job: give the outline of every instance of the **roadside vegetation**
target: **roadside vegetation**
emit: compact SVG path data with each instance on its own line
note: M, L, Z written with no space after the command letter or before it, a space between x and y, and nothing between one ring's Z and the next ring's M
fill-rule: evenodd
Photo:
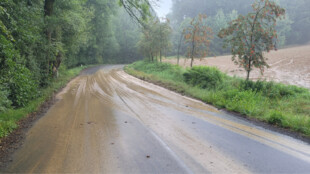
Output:
M275 107L269 111L264 111L266 121L285 127L289 124L281 119L290 113L289 118L296 117L296 125L302 122L308 126L310 122L299 115L308 115L309 99L303 89L294 87L284 87L283 85L264 82L244 82L240 79L230 78L214 69L196 68L189 70L164 64L155 63L158 57L161 63L163 56L170 56L177 55L179 64L179 58L185 56L190 57L192 65L194 60L212 54L218 55L232 53L234 61L246 70L249 78L252 68L259 68L262 72L267 65L263 53L277 48L294 44L304 44L309 42L310 36L308 30L310 25L309 14L307 10L310 1L303 1L293 2L289 0L278 1L266 0L245 1L215 0L192 0L172 1L173 7L171 13L164 18L159 18L152 7L156 4L157 0L74 0L67 1L53 0L1 0L0 5L0 137L5 136L17 126L16 121L37 108L51 93L76 74L79 68L66 72L65 68L72 68L82 65L116 63L130 63L145 57L154 63L139 62L141 68L130 68L144 75L156 73L158 68L164 70L160 75L151 77L169 84L175 89L187 92L181 87L185 84L195 86L189 90L201 90L218 91L214 93L203 93L203 97L210 103L249 115L259 115L255 108L243 110L238 107L246 107L226 103L226 101L237 100L235 96L241 91L244 96L249 97L249 102L243 101L246 106L251 107L252 99L258 96L270 101L268 108ZM294 129L301 128L305 134L309 130L300 125L291 127ZM290 102L295 96L296 107ZM193 92L194 97L202 94ZM271 114L275 121L270 121ZM169 79L177 79L174 83ZM212 100L205 96L213 96ZM166 69L172 73L165 73ZM175 82L179 84L176 89Z
M186 43L182 46L187 46L187 57L191 59L191 68L185 69L177 65L166 64L157 62L156 56L160 50L155 47L152 43L148 44L150 50L156 51L151 56L144 52L149 61L141 61L133 63L125 68L126 72L139 78L147 80L192 97L196 98L220 108L239 113L246 116L280 127L293 130L309 137L310 135L310 93L308 89L292 86L287 86L283 84L273 82L259 81L249 81L250 73L254 68L259 68L262 74L265 68L269 66L263 53L273 50L277 50L277 44L281 35L281 30L279 30L280 35L277 34L277 23L284 19L286 10L273 0L255 0L252 5L252 10L244 15L231 15L230 21L217 19L216 22L222 21L222 25L221 29L214 30L218 37L214 40L222 39L223 50L230 49L234 63L245 69L247 73L247 78L243 79L226 75L214 67L192 67L194 59L204 57L210 53L209 47L212 42L212 24L208 24L206 15L199 15L191 20L185 20L178 30L179 34L177 57L179 58L180 49L182 40ZM140 46L145 42L141 40Z
M7 136L11 132L18 127L18 121L23 118L27 117L29 114L37 111L45 101L49 100L54 94L56 92L67 84L69 80L70 80L79 74L81 71L90 66L81 66L69 70L61 69L60 72L59 78L52 80L47 88L43 88L37 91L31 91L36 94L22 107L15 109L10 106L11 102L10 100L6 98L6 91L0 91L0 95L1 99L0 108L2 112L0 112L0 138Z
M223 73L216 68L212 67L203 67L201 66L185 69L177 65L163 63L144 61L139 61L125 67L126 72L141 79L155 83L180 93L200 100L206 103L211 104L219 108L238 113L279 127L289 129L300 133L310 138L310 90L294 86L289 86L273 82L259 81L255 82L235 77L231 77Z
M37 110L42 103L51 96L53 92L63 86L70 79L79 73L82 65L116 63L125 63L132 62L141 58L141 54L134 48L138 41L139 28L147 18L151 16L150 11L150 4L149 0L123 0L119 1L97 0L71 0L67 1L53 0L30 0L26 1L20 0L1 0L0 3L0 138L9 134L17 125L18 120ZM136 21L130 21L133 17ZM73 68L75 69L65 70L67 68ZM135 22L140 24L135 26Z

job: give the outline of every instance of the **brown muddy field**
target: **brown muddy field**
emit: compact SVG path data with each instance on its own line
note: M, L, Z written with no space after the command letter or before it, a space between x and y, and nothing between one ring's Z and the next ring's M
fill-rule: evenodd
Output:
M268 59L269 69L266 69L265 73L262 75L258 69L252 70L250 77L253 80L263 80L279 82L286 84L295 85L303 87L310 89L310 45L302 46L283 49L277 51L273 51L265 55ZM194 62L194 66L201 65L214 66L219 68L222 71L232 76L246 77L246 73L243 69L236 65L231 61L231 56L219 56L221 57L216 57L200 59L196 59ZM179 64L186 67L190 67L190 60L182 59ZM172 63L176 63L176 59L167 59L164 61Z

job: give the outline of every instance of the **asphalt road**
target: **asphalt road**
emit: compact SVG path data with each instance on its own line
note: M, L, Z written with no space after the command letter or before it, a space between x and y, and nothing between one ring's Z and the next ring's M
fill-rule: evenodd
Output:
M105 66L86 71L80 76L69 83L67 87L57 96L58 101L29 131L22 147L14 153L13 159L4 172L43 173L310 173L310 145L289 137L254 125L250 123L219 111L213 107L140 80L128 75L122 70L122 66Z

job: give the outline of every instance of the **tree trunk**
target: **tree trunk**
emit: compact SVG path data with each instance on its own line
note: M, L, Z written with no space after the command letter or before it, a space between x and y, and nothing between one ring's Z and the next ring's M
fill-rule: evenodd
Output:
M161 49L159 53L160 55L160 63L162 63L162 53Z
M250 76L251 68L252 64L251 66L251 58L252 60L251 56L249 59L247 72L247 76L246 80L248 81Z
M246 80L248 81L250 76L250 70L247 71L247 76Z
M194 57L192 55L191 62L191 69L193 67Z
M46 54L47 66L47 73L49 76L50 72L51 63L50 58L51 60L50 55L50 50L52 43L52 32L47 23L46 19L45 18L45 23L47 28L46 29L46 36L48 43L47 42L48 46L48 50ZM44 15L45 17L50 16L53 14L53 7L55 0L45 0L44 5Z
M191 60L191 67L192 69L194 59L195 47L195 37L196 33L194 30L192 41L192 47Z
M51 16L53 12L53 7L55 0L45 0L44 7L44 13L45 11L44 15L47 16Z
M177 55L177 65L179 65L180 54L180 50L182 42L183 34L181 34L179 41Z

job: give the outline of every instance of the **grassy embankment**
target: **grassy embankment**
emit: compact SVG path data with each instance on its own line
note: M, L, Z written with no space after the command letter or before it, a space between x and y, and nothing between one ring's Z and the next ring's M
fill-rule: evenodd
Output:
M219 108L224 108L230 111L238 112L242 114L276 126L289 129L298 132L307 137L310 137L310 90L294 86L289 86L277 83L261 81L256 82L248 81L235 77L231 77L219 71L218 69L209 67L195 67L192 69L185 69L179 66L163 63L152 63L144 61L139 61L125 67L125 71L130 74L139 78L161 85L178 92L192 97L213 105Z
M67 70L64 70L57 79L52 81L48 87L39 91L38 92L40 97L37 98L33 100L26 106L21 108L15 109L10 109L4 113L0 113L0 138L4 137L11 133L12 131L18 127L17 123L20 119L24 118L31 113L36 112L45 101L46 101L56 92L67 84L69 80L76 76L84 69L91 66L86 66L82 67L79 67Z

